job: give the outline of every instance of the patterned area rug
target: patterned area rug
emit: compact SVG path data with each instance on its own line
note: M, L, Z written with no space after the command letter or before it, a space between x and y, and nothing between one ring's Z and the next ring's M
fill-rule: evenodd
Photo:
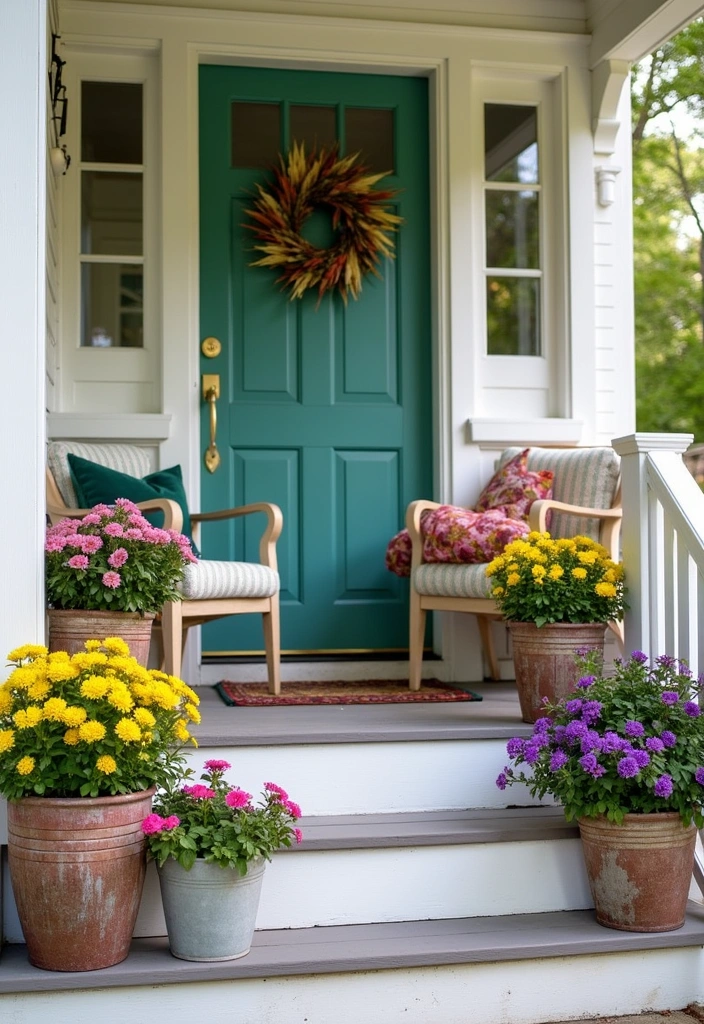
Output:
M311 682L282 682L282 692L278 697L270 694L266 683L236 683L223 680L214 686L226 705L251 707L294 705L364 704L482 701L482 697L472 691L452 686L433 679L423 681L420 691L410 691L407 682L379 680Z

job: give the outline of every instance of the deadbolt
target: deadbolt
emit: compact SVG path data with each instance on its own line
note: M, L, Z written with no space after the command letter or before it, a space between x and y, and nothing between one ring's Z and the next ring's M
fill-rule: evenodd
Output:
M221 342L216 337L210 336L204 339L201 344L201 351L206 358L214 358L220 355L222 348Z

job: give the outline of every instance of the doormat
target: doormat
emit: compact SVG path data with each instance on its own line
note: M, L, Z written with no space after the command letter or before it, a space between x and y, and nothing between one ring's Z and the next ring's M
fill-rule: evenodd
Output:
M269 693L267 683L240 683L221 681L214 687L224 702L230 706L258 707L267 706L354 704L416 703L433 702L461 702L482 701L482 696L470 690L463 689L431 679L423 681L420 691L410 691L407 681L366 680L362 681L282 682L282 693L277 696Z

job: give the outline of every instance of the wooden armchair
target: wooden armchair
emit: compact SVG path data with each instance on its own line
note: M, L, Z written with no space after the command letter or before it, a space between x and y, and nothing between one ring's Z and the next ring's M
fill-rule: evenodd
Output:
M277 567L276 542L282 530L283 518L278 506L263 502L209 513L190 514L194 542L198 542L198 529L201 523L263 512L266 516L266 525L259 544L259 563L218 561L201 559L195 564L187 564L182 587L183 601L166 603L161 613L165 671L180 676L183 650L189 627L239 613L262 613L269 688L274 695L280 693L280 649L279 578ZM134 445L50 442L48 448L47 481L47 514L52 522L86 514L88 510L76 508L77 500L71 479L67 457L69 452L88 460L135 477L144 477L151 471L146 450ZM142 511L161 510L165 515L164 527L181 531L183 522L182 510L176 502L168 499L155 499L137 504Z
M536 501L530 510L529 521L531 529L545 531L547 515L551 513L550 532L553 537L588 536L604 545L618 562L621 519L620 461L612 448L567 449L531 448L526 466L530 470L551 470L554 474L552 499ZM407 507L406 524L412 543L412 558L410 586L409 663L409 683L412 690L420 689L426 614L431 610L468 612L476 615L490 679L499 680L499 669L490 628L491 621L502 617L490 595L490 583L485 574L486 564L468 565L423 562L422 512L440 507L436 501L416 500ZM501 467L521 451L518 447L504 450L499 461ZM621 623L610 623L611 627L622 642L623 636Z

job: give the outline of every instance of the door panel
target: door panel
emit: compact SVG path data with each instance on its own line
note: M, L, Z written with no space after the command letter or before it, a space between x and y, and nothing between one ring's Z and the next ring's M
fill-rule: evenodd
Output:
M285 650L307 651L403 649L407 647L407 584L384 569L386 541L399 529L407 501L431 493L431 434L427 81L413 78L206 66L200 72L201 282L201 335L216 335L224 345L220 357L202 360L202 372L220 373L223 394L218 406L218 442L224 458L216 474L202 473L203 509L268 499L281 505L285 528L278 546L282 587L282 645ZM348 135L377 171L393 170L379 186L400 190L392 202L403 221L396 240L396 260L383 260L379 278L366 276L359 301L309 294L294 303L280 289L275 272L249 266L256 257L247 215L258 183L268 180L268 169L295 139L310 148L337 140L344 155ZM211 526L202 537L205 558L257 559L262 517ZM262 650L261 624L257 616L238 616L204 627L203 654ZM311 215L303 231L315 245L328 246L333 233L326 211ZM203 450L208 443L207 410L202 409Z

